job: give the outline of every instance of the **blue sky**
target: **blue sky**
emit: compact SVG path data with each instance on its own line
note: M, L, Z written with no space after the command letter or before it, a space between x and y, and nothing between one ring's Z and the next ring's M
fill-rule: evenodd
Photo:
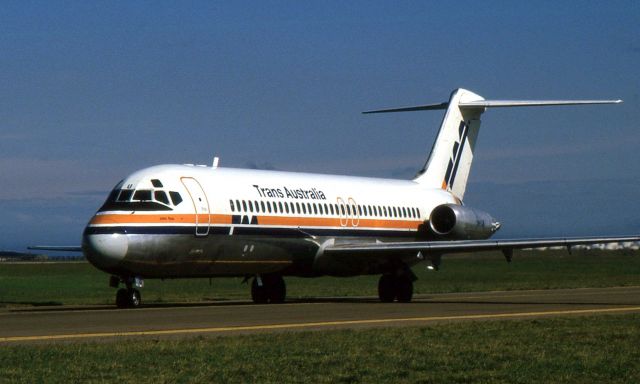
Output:
M440 112L375 115L360 115L366 109L446 101L452 89L463 86L488 98L623 98L624 105L608 106L492 110L485 114L465 203L492 213L503 222L502 237L636 233L640 231L639 113L640 109L640 4L636 1L584 2L396 2L360 1L284 2L278 1L234 2L15 2L3 2L0 28L0 249L21 249L29 243L79 244L82 228L116 182L137 169L160 163L210 163L214 154L221 157L221 165L403 178L410 178L424 162L442 116Z

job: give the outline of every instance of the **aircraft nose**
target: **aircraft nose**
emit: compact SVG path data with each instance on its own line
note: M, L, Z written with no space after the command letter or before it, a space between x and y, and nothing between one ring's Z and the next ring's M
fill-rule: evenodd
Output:
M114 233L112 234L86 234L83 238L83 251L87 259L94 265L99 268L104 269L115 267L125 256L128 250L128 242L126 234Z

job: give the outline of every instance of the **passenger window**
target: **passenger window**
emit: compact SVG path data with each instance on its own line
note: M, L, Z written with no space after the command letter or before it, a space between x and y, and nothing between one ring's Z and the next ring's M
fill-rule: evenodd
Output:
M288 204L285 201L284 206L285 209L287 214L290 212L290 208Z
M237 209L239 210L237 211L241 211L241 205L239 200L235 200Z
M262 201L260 202L261 208L263 213L266 213L265 205L264 201Z
M302 207L303 213L305 214L307 213L307 209L304 203L303 202Z
M331 204L329 204L330 209L331 211L331 215L335 215L334 208L335 207Z
M252 201L248 201L249 211L249 212L253 213L254 209L253 207L253 203Z
M267 208L269 213L273 213L272 212L271 202L269 200L266 204Z
M229 200L230 206L231 211L234 212L235 212L235 208L233 200Z
M280 213L284 213L283 206L282 202L278 202L279 211ZM286 204L285 205L286 207ZM288 214L288 211L287 212Z
M162 182L160 180L156 179L152 179L151 182L153 186L153 187L158 188L162 188L163 186Z
M155 191L154 193L154 197L156 201L169 205L169 200L165 192L163 191Z
M179 205L183 200L181 196L178 192L171 191L170 193L169 191L169 195L172 201L175 206Z
M419 208L416 208L417 214L417 218L420 218L420 212Z
M318 207L316 203L313 204L314 214L318 214Z
M295 206L296 210L295 208L295 213L301 213L301 210L300 203L296 203Z
M247 205L245 200L242 200L243 211L246 212L248 212Z
M398 214L397 216L397 211L396 207L393 207L393 216L397 218Z

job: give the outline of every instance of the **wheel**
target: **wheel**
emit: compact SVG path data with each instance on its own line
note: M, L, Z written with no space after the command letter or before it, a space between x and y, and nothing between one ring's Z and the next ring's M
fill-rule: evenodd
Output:
M278 276L271 276L268 280L267 289L269 301L271 303L282 303L285 301L286 293L286 285L282 276L276 275Z
M268 296L267 289L264 279L262 286L258 286L258 279L254 278L252 282L251 289L251 296L254 303L259 304L264 304L268 302Z
M395 279L393 275L382 275L379 280L378 287L378 293L380 301L386 303L393 302L395 298Z
M119 308L126 308L129 306L128 293L126 289L122 288L117 291L116 298L116 306Z
M395 295L398 302L406 303L411 302L412 297L413 293L413 283L408 276L404 276L396 278L395 291Z
M129 302L128 303L130 308L136 308L140 306L141 302L141 295L139 290L135 289L132 289L127 291L128 295L128 298Z

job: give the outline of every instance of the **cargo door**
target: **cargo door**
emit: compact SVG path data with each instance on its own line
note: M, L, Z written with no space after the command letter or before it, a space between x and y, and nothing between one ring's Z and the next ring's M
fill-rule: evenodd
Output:
M184 177L180 179L186 188L190 196L193 203L195 214L195 236L207 236L209 232L210 220L210 209L207 197L200 183L196 179L189 177Z

